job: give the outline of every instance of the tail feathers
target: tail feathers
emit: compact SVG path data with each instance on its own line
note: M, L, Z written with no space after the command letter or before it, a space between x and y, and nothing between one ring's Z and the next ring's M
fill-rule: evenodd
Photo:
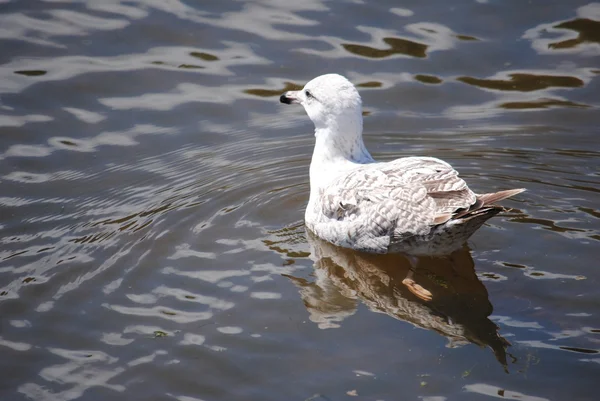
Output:
M490 217L506 209L505 208L493 205L495 203L508 198L525 191L524 187L519 189L514 189L501 191L493 193L478 195L475 203L470 208L459 211L452 216L453 219L466 218L476 215L489 212L493 209L497 209L496 213L491 214Z
M515 189L500 191L498 192L479 195L477 196L478 200L482 202L482 206L489 205L493 204L500 201L511 197L523 192L527 189L521 188L519 189Z

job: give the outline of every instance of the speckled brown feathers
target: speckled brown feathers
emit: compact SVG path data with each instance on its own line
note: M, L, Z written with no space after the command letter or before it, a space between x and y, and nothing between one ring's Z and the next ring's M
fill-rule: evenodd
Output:
M344 238L351 242L352 248L381 253L400 250L415 254L447 253L459 246L487 220L503 210L492 203L522 192L522 189L503 191L492 194L477 195L471 191L455 170L445 162L431 158L412 157L400 159L387 163L375 163L363 165L341 177L322 190L319 198L323 224L308 225L317 234L335 243Z

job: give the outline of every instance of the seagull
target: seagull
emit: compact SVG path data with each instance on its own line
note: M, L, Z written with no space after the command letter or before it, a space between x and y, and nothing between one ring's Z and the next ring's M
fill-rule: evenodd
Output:
M511 189L493 193L475 194L449 163L433 157L406 157L387 162L376 162L365 147L363 140L362 100L354 85L346 78L337 74L327 74L316 77L306 84L302 90L285 92L280 98L281 103L302 105L315 127L316 140L310 165L310 195L305 214L306 227L320 238L337 246L373 253L402 253L415 256L430 255L446 255L461 247L471 235L489 219L505 209L494 203L521 193L526 189Z

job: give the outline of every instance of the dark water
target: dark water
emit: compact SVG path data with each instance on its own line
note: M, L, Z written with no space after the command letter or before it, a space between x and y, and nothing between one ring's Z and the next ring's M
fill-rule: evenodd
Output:
M583 1L407 1L403 2L321 1L48 1L0 1L0 317L0 400L425 400L598 400L600 369L599 266L600 246L600 4ZM436 156L451 162L477 192L525 186L529 191L505 203L512 211L489 222L451 259L421 259L414 280L433 294L431 302L419 299L402 284L409 262L397 255L375 257L338 249L306 236L302 214L308 198L308 166L313 142L312 125L301 109L278 104L279 93L326 72L340 72L359 85L365 107L365 140L375 157L386 160L409 155Z

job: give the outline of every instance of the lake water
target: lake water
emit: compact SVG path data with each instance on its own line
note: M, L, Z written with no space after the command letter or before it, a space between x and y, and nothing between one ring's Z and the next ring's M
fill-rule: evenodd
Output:
M596 400L600 398L600 270L600 4L583 1L320 1L202 1L154 0L4 1L0 1L0 400L300 400ZM308 197L308 168L314 139L312 124L301 108L280 105L278 95L328 71L344 74L359 87L365 110L365 143L381 161L412 155L436 156L452 163L475 191L486 192L525 186L528 191L502 204L512 210L489 221L462 249L446 259L420 258L414 280L432 293L432 301L420 300L401 283L410 266L402 255L371 256L336 248L306 234L302 217Z

